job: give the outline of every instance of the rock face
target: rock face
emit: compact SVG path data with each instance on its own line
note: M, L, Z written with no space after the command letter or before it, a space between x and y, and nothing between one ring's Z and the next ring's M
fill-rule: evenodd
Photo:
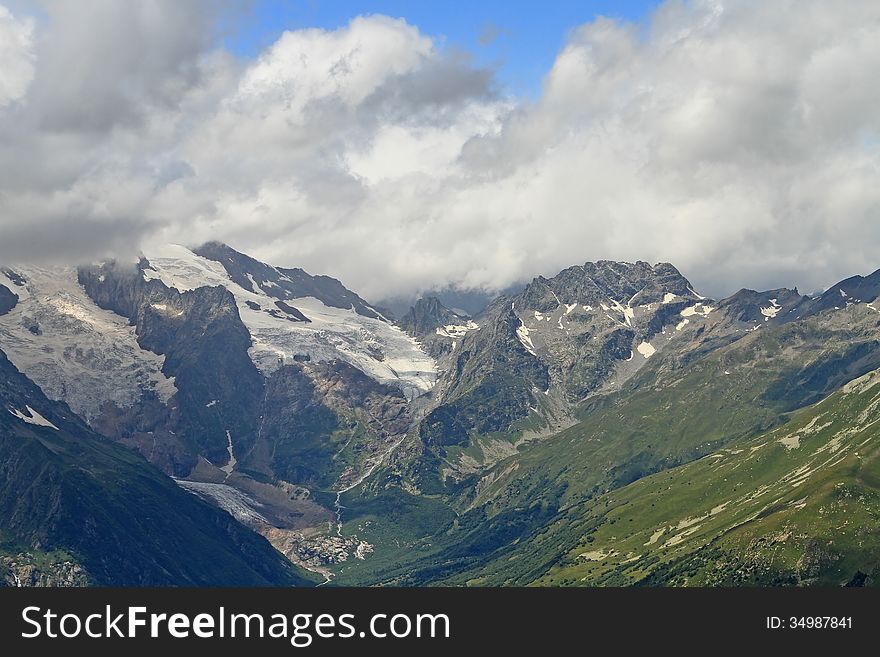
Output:
M262 394L262 379L247 353L251 345L251 336L240 320L233 295L222 287L203 287L182 292L164 285L160 280L144 280L145 261L138 268L124 267L114 263L79 269L78 279L88 295L101 307L126 317L133 324L139 347L146 352L164 357L162 373L175 382L176 393L166 409L156 409L150 414L138 408L137 420L116 416L123 421L98 423L105 433L139 449L149 458L176 476L185 476L193 469L199 454L215 464L228 461L228 430L243 450L250 447L256 431L256 418ZM141 426L132 426L131 422L139 422Z
M425 460L445 463L443 473L462 476L488 466L511 453L499 440L516 445L552 434L576 421L576 409L594 396L614 393L652 361L668 353L681 368L757 330L786 325L848 304L871 301L880 290L880 273L848 279L814 300L802 295L794 288L760 292L744 289L719 302L701 297L673 265L601 261L568 268L551 278L537 277L518 294L498 299L470 323L475 331L463 325L453 338L439 323L451 320L447 310L433 302L421 302L405 317L405 326L424 340L442 341L431 350L439 356L442 374L432 396L432 403L419 428L419 435L432 456ZM855 351L846 358L855 365L844 370L846 377L865 372L871 357ZM470 449L465 456L442 449L451 446ZM834 389L836 378L832 376L830 385L818 387L826 393ZM828 373L816 375L824 382Z
M463 324L467 317L460 315L445 307L437 297L420 298L406 315L400 319L399 324L406 332L415 337L420 337L435 334L437 329L449 325Z
M3 315L7 313L15 307L18 301L18 296L12 292L9 288L4 285L0 284L0 315Z
M333 361L325 363L298 363L286 365L273 373L266 384L257 443L252 451L242 453L242 467L269 474L282 480L321 490L341 489L371 467L376 458L407 432L411 423L407 402L399 390L380 384L345 362Z
M441 375L423 420L388 467L362 487L342 496L350 528L374 547L372 565L349 562L336 569L344 583L430 584L705 584L860 584L877 571L876 546L869 546L880 488L869 473L878 467L877 396L880 366L880 312L868 293L827 309L794 290L742 291L719 301L701 298L687 284L669 292L643 279L647 293L633 292L635 285L589 303L563 296L566 289L594 289L587 281L557 285L555 279L537 279L520 295L499 300L474 321L481 326L440 361ZM381 530L361 526L380 508L395 509L394 519ZM544 368L550 386L536 385L534 365ZM554 419L568 413L568 424L560 430ZM395 528L393 545L385 542L389 525ZM424 518L438 518L437 525L426 529ZM618 273L645 268L615 266ZM394 551L397 543L419 548ZM569 347L578 335L585 346ZM408 516L400 508L419 509Z
M93 304L130 322L138 350L161 359L161 373L175 384L175 394L162 404L146 397L127 407L105 408L91 424L106 435L136 449L167 472L181 478L188 490L212 500L261 532L276 528L272 536L301 531L306 518L324 523L321 507L310 496L279 502L278 493L289 487L332 492L351 486L375 468L402 439L413 423L408 400L428 390L436 377L434 361L418 343L334 279L311 276L300 270L274 268L219 244L209 244L193 251L175 245L147 255L134 267L111 262L78 269L77 281Z
M1 270L3 314L0 318L0 343L8 348L15 363L55 400L66 402L99 433L132 448L198 493L235 513L246 498L244 517L269 517L279 531L299 531L305 521L322 522L328 513L309 495L279 501L289 487L332 493L356 483L376 467L401 440L413 423L408 401L430 389L436 378L435 361L406 333L335 279L267 265L216 242L194 250L172 245L146 255L136 263L104 262L74 269L29 267Z
M277 269L237 254L221 258L223 263L202 256L184 247L169 245L147 254L142 273L145 279L161 281L166 287L183 292L209 287L221 287L232 294L241 321L253 340L247 353L263 375L269 374L288 360L307 356L313 362L344 360L381 383L398 387L409 399L429 391L436 379L435 361L421 349L416 341L335 281L331 279L293 277L296 271ZM246 287L233 280L233 276L239 280L245 279ZM245 271L245 267L253 267L254 271Z
M0 557L0 586L15 587L80 587L92 585L92 580L80 564L74 562L69 558L62 556L54 558L47 558L43 555L37 556L29 551L12 555Z
M150 398L165 403L175 392L174 382L162 373L163 357L140 348L134 330L125 317L99 307L77 283L75 270L71 268L52 269L25 267L0 271L0 279L7 287L15 290L16 304L0 316L0 343L10 359L51 397L68 403L74 411L90 421L98 420L108 408L131 408Z
M466 315L461 315L447 308L435 297L426 297L418 300L397 324L410 335L417 339L429 354L438 359L454 350L467 333L479 329L479 325Z
M654 303L662 303L666 295L674 295L683 299L699 298L693 291L690 284L672 264L662 263L652 266L645 262L630 263L609 261L599 261L565 269L552 279L536 278L519 296L523 307L545 313L553 313L562 302L578 302L583 305L598 306L613 300L623 308L634 308Z
M708 314L712 309L671 264L599 262L569 268L552 278L537 277L517 295L499 298L468 324L440 327L437 323L452 320L448 312L429 300L414 308L405 320L407 328L426 337L434 324L434 340L442 339L447 349L433 348L441 357L441 376L433 393L433 405L420 425L419 435L429 450L438 450L441 458L465 474L476 464L488 465L511 451L498 440L511 443L547 435L572 423L575 406L588 396L611 386L620 386L679 334L675 330L687 316ZM444 453L443 447L476 445L484 456L475 461L472 451L464 460Z
M450 364L442 382L441 403L426 415L420 426L420 436L427 445L469 445L471 433L485 434L508 430L513 422L528 416L530 405L535 403L535 394L544 392L549 387L549 375L546 365L532 353L523 348L518 337L519 322L512 310L504 311L506 303L491 314L487 313L481 320L481 328L469 334L459 347L449 356Z

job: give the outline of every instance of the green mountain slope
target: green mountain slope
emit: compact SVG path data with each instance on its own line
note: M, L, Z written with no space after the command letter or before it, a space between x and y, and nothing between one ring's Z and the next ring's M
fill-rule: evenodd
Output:
M370 563L348 563L340 571L340 581L359 583L372 580L405 584L485 582L489 584L530 582L540 577L581 540L582 533L559 533L549 542L538 541L552 526L584 520L574 510L642 478L701 458L738 440L750 439L786 422L794 411L823 397L851 379L879 367L878 314L863 305L855 306L791 323L748 332L733 343L710 351L697 340L657 355L618 392L593 398L580 408L581 422L500 462L490 470L461 480L447 480L441 493L412 490L403 480L400 490L388 479L344 498L349 526L377 547ZM383 519L374 512L384 504L395 509L433 507L432 518L449 520L429 535L424 528L399 510L393 520ZM510 558L521 559L522 569L499 568L495 577L492 568Z
M753 438L741 440L698 461L649 477L570 509L529 544L538 551L561 535L579 535L577 545L546 573L534 579L535 584L627 585L860 584L875 582L880 562L880 371L875 371L849 384L829 398L796 414L790 422ZM515 557L488 567L487 579L508 578L518 570Z

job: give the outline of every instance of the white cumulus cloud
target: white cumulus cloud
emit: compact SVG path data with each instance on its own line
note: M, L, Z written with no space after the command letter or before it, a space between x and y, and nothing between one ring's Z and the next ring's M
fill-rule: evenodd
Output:
M148 4L82 0L118 27L112 38L62 4L50 4L34 51L31 22L0 10L0 34L24 34L21 47L0 46L0 61L23 57L25 73L12 93L0 66L0 109L0 258L83 259L136 250L144 242L221 240L268 261L334 275L373 300L451 284L498 289L529 276L600 258L673 262L700 288L716 296L745 285L760 288L799 285L805 292L880 267L880 99L874 76L880 65L880 4L870 2L692 0L664 2L641 26L602 18L574 28L533 101L506 96L492 73L401 18L359 16L337 30L305 29L286 32L251 61L225 53L211 34L217 5L157 0Z
M29 19L18 20L6 7L0 5L0 109L23 96L32 79L34 71L33 32L33 20Z

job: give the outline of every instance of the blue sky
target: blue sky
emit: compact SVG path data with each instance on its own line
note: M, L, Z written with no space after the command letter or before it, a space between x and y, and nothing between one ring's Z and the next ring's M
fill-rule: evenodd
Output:
M643 20L659 2L655 0L588 0L572 1L482 0L474 3L449 0L256 0L245 13L236 15L234 23L227 28L226 46L243 57L253 56L276 39L284 30L311 27L334 29L344 25L356 15L383 14L397 18L402 17L428 35L442 38L441 42L445 47L463 50L471 54L478 65L497 67L499 80L507 91L519 95L536 96L542 77L547 72L570 30L601 15L635 21Z

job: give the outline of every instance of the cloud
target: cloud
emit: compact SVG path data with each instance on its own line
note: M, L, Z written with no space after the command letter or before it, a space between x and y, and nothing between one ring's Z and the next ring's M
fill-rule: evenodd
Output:
M880 65L880 9L875 2L786 1L756 3L705 1L663 3L644 26L601 18L573 29L534 102L505 97L491 70L478 68L464 53L450 52L414 24L381 16L358 17L337 30L306 29L287 32L252 61L239 61L215 45L216 8L198 3L94 3L119 30L111 36L75 14L70 4L48 5L48 20L17 46L0 51L0 117L0 258L84 259L133 250L151 241L220 239L268 261L336 276L374 300L449 285L497 289L536 274L599 258L673 261L699 288L719 296L744 285L760 288L796 285L807 291L880 266L880 95L872 76ZM31 34L32 23L0 11L0 33ZM10 88L6 62L26 62Z
M33 76L34 69L33 40L33 20L17 20L8 9L0 5L0 108L10 104L23 96Z
M111 0L79 0L75 2L52 0L46 4L48 19L38 52L39 64L30 99L31 108L44 129L56 131L84 131L105 132L121 124L139 124L157 112L174 109L184 94L199 81L201 56L209 47L213 34L209 0L126 2Z

